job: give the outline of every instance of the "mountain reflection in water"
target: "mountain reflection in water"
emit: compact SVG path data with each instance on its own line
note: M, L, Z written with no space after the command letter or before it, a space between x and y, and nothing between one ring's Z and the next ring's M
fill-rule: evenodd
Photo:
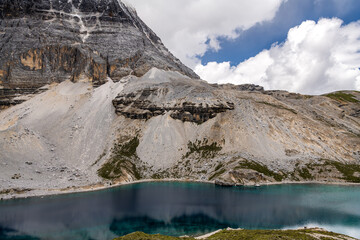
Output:
M259 188L242 187L226 188L209 184L168 182L166 183L145 183L130 185L103 191L59 196L4 201L0 203L0 239L111 239L115 237L136 231L143 231L149 233L158 233L170 235L201 234L227 227L257 229L275 229L296 226L304 226L310 223L342 231L346 234L351 234L355 237L360 237L360 233L355 231L360 225L360 186L300 185L285 185L263 186Z

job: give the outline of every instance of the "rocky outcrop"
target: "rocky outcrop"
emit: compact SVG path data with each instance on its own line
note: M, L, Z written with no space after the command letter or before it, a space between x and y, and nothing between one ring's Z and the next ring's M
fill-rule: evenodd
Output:
M259 183L264 182L269 179L264 175L265 174L249 169L241 169L239 170L234 170L229 172L229 176L233 183L244 184L244 185L249 184L255 184Z
M265 91L263 87L258 85L252 84L243 84L239 85L229 84L212 84L212 86L223 89L228 90L248 91L251 92L263 92Z
M153 67L180 72L193 78L197 78L196 74L185 66L166 49L154 32L147 27L138 17L134 9L129 8L119 0L94 0L74 1L62 0L58 1L52 0L33 1L29 0L18 1L8 0L0 0L0 88L12 90L18 89L36 89L46 84L54 82L61 82L69 79L74 82L83 81L90 81L96 86L105 83L110 76L115 82L127 75L141 76ZM7 91L2 91L0 99L11 99L3 104L11 104L12 94L5 95ZM29 92L25 90L20 95Z
M230 110L234 110L234 104L230 102L222 103L217 103L213 105L209 105L206 103L201 103L197 105L197 104L190 102L183 102L182 105L183 106L171 108L169 110L173 111L170 115L172 118L177 119L183 121L196 122L194 123L200 124L205 122L208 120L216 117L218 113L222 113L227 111Z
M132 119L145 119L147 120L153 117L165 114L165 112L171 112L170 116L174 119L177 119L183 121L194 122L200 124L205 122L210 119L214 118L219 113L234 109L234 104L230 102L224 102L219 99L209 102L205 98L196 103L187 101L180 98L170 101L158 101L162 99L166 99L166 95L172 92L167 88L158 87L160 88L149 88L140 90L126 94L121 94L113 100L113 104L116 109L116 113Z
M46 88L41 88L32 87L28 88L0 88L0 110L12 106L25 102L31 96L42 92L46 90Z
M235 185L234 183L224 181L220 180L215 180L215 185L225 187L231 187Z

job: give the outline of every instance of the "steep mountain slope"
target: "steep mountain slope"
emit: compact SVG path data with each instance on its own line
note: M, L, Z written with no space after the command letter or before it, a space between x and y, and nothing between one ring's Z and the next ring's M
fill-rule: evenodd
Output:
M13 99L15 94L32 93L41 86L54 82L61 82L69 79L74 82L90 80L94 85L100 85L106 82L108 76L117 81L130 74L140 76L147 72L152 66L161 69L178 71L193 78L198 76L185 66L166 49L154 32L145 25L132 9L128 8L119 0L72 0L43 0L39 1L27 0L0 0L0 7L0 107L20 102L22 99Z
M166 50L154 33L137 17L135 12L120 2L111 0L55 1L0 1L2 41L0 96L5 109L0 112L0 194L8 197L14 194L35 195L84 188L105 186L110 183L127 182L142 179L162 179L166 178L216 181L220 184L250 184L283 181L305 181L360 182L360 93L355 91L334 93L324 96L306 96L280 91L265 91L262 87L251 85L212 85L198 79L192 71L184 66Z

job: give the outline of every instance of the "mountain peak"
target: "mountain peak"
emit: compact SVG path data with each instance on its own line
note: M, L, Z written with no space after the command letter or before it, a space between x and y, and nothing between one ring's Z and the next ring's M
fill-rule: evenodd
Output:
M177 71L192 78L199 78L194 72L184 65L167 50L157 35L137 16L136 11L128 7L119 0L0 0L0 17L1 21L0 32L2 38L0 52L0 85L3 89L26 88L37 88L52 82L61 82L69 79L74 82L88 79L95 85L100 85L106 82L109 77L115 81L119 81L123 77L129 75L141 76L153 67L161 69Z

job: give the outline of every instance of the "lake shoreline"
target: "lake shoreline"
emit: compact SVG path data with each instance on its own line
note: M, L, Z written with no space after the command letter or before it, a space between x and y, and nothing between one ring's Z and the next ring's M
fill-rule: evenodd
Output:
M90 192L101 191L119 187L124 186L136 184L158 182L168 182L191 183L200 183L218 185L213 181L200 180L186 179L145 179L129 182L101 182L96 184L84 186L78 186L72 187L65 189L35 189L27 191L25 189L23 193L18 193L0 194L0 202L3 201L14 199L40 198L71 194L85 193ZM280 182L268 182L256 184L243 185L241 184L229 186L224 187L256 187L276 185L304 185L308 184L325 185L353 186L360 186L360 183L338 182L307 181L284 181Z

